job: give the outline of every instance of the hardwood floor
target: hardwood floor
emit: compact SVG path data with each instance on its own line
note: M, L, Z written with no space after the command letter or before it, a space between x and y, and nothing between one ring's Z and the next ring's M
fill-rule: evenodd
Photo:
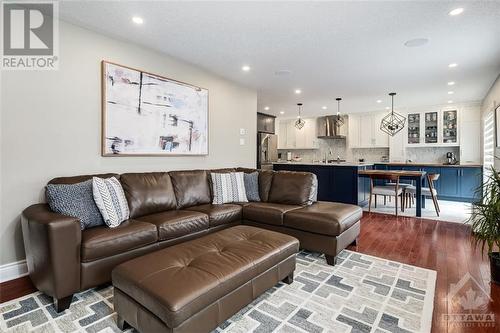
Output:
M490 284L490 278L488 257L473 247L469 234L469 227L463 224L407 217L396 218L395 216L375 213L365 213L361 225L361 232L357 246L348 247L352 250L437 271L437 277L432 328L432 332L436 333L483 332L500 332L500 286ZM485 292L484 298L486 303L476 312L485 314L492 313L495 317L494 327L484 327L484 324L476 322L468 323L468 328L458 323L446 321L443 317L448 314L461 314L466 313L454 297L452 304L448 304L447 296L451 285L458 283L468 272L481 286L473 286L473 280L468 280L463 289L463 295L469 288L478 292L475 296L484 296L478 288L482 288Z
M462 224L409 217L402 217L396 218L395 216L375 213L365 213L361 225L361 234L357 246L352 246L348 249L438 271L437 278L432 329L432 333L489 332L500 332L500 286L490 284L488 259L472 246L469 235L469 228ZM486 293L486 303L481 309L480 313L493 313L495 317L495 327L482 327L477 323L470 323L469 327L463 327L444 320L444 315L449 314L466 313L458 303L448 304L447 297L450 286L458 282L468 272L480 285ZM0 284L1 303L27 294L35 290L28 277L18 279ZM478 290L476 285L471 289Z

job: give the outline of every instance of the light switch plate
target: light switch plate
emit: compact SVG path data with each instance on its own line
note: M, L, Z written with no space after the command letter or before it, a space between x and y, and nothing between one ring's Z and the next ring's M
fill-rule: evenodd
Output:
M240 135L245 135L246 133L246 132L245 128L240 128Z
M244 138L240 138L240 145L245 145L245 139Z

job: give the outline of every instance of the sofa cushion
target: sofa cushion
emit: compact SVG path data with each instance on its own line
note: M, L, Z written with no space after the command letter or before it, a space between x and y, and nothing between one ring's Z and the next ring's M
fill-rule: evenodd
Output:
M236 222L240 222L242 215L242 206L237 204L222 204L220 205L207 204L186 208L186 210L199 212L205 214L209 216L209 221L210 227Z
M173 239L204 230L209 229L209 220L208 215L194 211L178 210L172 210L150 215L142 216L138 220L156 225L158 229L158 237L160 241Z
M220 173L214 173L210 173L211 179L213 200L212 201L213 204L220 204L238 202L247 202L248 200L246 194L244 179L244 173L240 172Z
M191 171L175 171L169 172L177 201L177 207L181 209L182 208L211 203L210 193L210 189L207 172L203 170L193 170Z
M256 170L256 172L248 173L244 173L244 181L247 198L248 201L259 202L261 201L259 193L259 174Z
M92 180L88 180L80 183L68 184L48 184L46 188L46 195L48 203L52 211L61 214L77 218L79 220L81 230L105 224L100 212L94 200L92 186Z
M93 183L93 194L94 200L101 213L104 221L108 226L112 228L116 227L126 220L128 220L130 215L128 205L121 183L114 177L105 179L97 177L93 177L92 181Z
M268 200L269 202L296 205L307 205L312 204L312 199L315 188L315 181L316 177L314 174L307 172L299 172L281 171L274 174Z
M339 235L360 220L362 216L362 209L358 206L347 204L332 202L317 202L309 206L287 212L284 217L284 225L291 228L326 235L335 236Z
M283 225L283 215L287 212L297 209L301 208L301 206L295 205L289 205L273 203L266 203L262 202L260 203L251 203L247 205L243 206L243 219L268 224L279 225Z
M275 172L270 170L260 170L259 173L259 192L260 198L262 202L266 202L269 201L269 196L272 184L273 179Z
M81 257L83 262L88 262L122 253L154 243L158 241L156 226L152 224L135 220L128 220L121 223L117 228L109 228L106 226L101 226L88 229L82 231Z
M176 200L171 180L169 174L165 172L152 172L148 173L130 173L122 174L120 179L127 199L130 211L130 217L133 218L174 209L176 208Z

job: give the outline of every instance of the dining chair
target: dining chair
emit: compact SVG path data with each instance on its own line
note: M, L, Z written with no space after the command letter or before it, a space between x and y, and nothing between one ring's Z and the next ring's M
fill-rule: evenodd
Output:
M403 188L399 184L399 175L374 174L370 176L370 185L369 208L369 212L371 212L372 198L375 197L375 209L377 206L377 195L383 195L385 200L386 195L390 197L395 196L395 213L398 217L398 200L401 196L401 209L404 213L404 203ZM395 182L395 186L389 185L375 186L374 183L375 180L382 180L386 181ZM384 200L384 204L386 203Z
M440 210L439 204L437 198L438 193L435 187L434 182L438 180L441 174L433 173L428 173L426 177L427 177L427 182L430 187L422 187L421 192L423 196L428 197L430 196L433 202L437 216L439 216ZM404 189L404 197L406 198L405 203L407 207L410 206L411 208L411 203L416 194L416 186L409 186Z

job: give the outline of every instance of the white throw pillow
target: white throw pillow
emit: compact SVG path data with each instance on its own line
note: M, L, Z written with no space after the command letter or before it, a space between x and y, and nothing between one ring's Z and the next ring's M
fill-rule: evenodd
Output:
M119 226L121 223L129 218L129 208L121 183L114 177L105 179L96 177L93 177L92 181L94 201L102 215L104 221L109 227L113 228Z
M220 204L236 202L248 202L244 181L244 172L232 172L230 173L211 173L212 185L213 200L213 204Z

